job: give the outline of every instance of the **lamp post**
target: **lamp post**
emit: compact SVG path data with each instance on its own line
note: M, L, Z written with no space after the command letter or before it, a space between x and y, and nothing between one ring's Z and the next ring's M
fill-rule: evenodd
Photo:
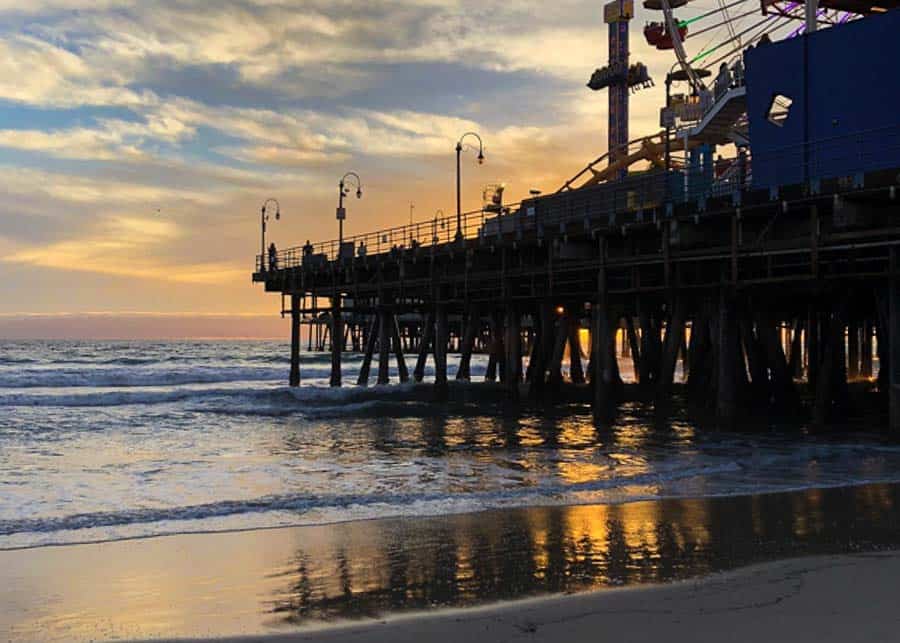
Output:
M334 288L331 305L332 311L331 350L331 363L330 386L335 387L340 387L342 382L341 365L341 357L344 345L341 303L341 295L337 287L337 279L335 275ZM343 202L345 197L348 193L345 186L349 179L355 180L356 189L356 195L358 199L362 197L361 180L356 172L347 172L339 181L339 200L336 215L339 225L339 235L337 255L335 259L338 264L343 263L343 223L346 217L346 213Z
M280 219L280 205L276 198L268 198L263 204L261 208L261 253L260 257L261 267L261 272L266 272L266 246L265 242L266 228L267 221L269 220L268 210L267 208L269 203L274 203L276 207L275 217L276 221Z
M358 199L362 197L361 185L361 181L357 173L351 171L346 173L341 179L339 185L339 202L336 217L339 223L339 233L338 258L340 261L342 252L343 240L343 223L346 217L346 212L343 203L343 199L349 193L346 191L345 184L348 179L355 179L357 189L356 194Z
M466 137L473 136L478 140L479 150L477 158L479 165L484 163L483 143L481 138L476 132L467 132L461 136L456 145L456 184L457 206L457 228L455 236L455 241L460 241L463 237L461 217L461 174L460 170L461 158L461 154L464 148L463 142Z

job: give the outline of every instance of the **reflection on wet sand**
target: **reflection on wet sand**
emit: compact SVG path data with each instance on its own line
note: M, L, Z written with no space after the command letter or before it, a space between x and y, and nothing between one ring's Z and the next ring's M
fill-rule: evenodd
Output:
M284 631L288 628L449 606L464 606L538 595L680 579L770 559L808 554L839 553L900 546L899 485L870 486L715 499L651 501L625 504L500 510L423 519L395 519L246 532L189 535L85 545L0 552L0 640L65 641L246 634Z
M294 624L362 617L442 606L463 606L551 593L582 591L620 585L664 582L728 569L768 559L799 555L847 552L899 544L895 512L900 490L895 486L874 485L735 498L674 500L619 505L517 509L412 521L388 520L334 526L331 538L300 549L282 573L285 591L273 599L268 609L284 621Z

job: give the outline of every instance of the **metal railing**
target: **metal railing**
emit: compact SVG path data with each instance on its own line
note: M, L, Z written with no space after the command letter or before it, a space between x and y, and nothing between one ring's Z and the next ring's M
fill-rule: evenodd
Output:
M452 242L457 236L456 214L346 237L343 241L343 248L339 248L339 241L335 239L292 247L277 251L273 264L270 256L263 257L257 254L256 261L257 270L290 268L321 265L341 258L348 261L352 258L395 251L403 251L415 248L427 248ZM461 234L466 239L476 238L484 229L487 222L499 214L482 210L461 213ZM516 210L520 204L516 203L502 206L504 211Z

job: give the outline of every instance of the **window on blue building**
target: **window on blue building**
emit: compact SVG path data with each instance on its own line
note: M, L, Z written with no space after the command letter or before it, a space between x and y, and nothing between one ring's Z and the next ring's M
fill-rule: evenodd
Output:
M788 117L793 100L789 97L784 95L779 94L774 96L767 112L767 119L773 124L779 127L783 127L785 122Z

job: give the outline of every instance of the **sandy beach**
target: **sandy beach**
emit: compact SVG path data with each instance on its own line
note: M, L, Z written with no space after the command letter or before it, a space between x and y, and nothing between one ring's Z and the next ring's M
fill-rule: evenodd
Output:
M622 641L632 643L665 641L754 643L768 641L833 643L897 641L900 620L895 603L896 580L900 570L900 552L886 552L843 556L812 557L761 564L700 579L647 588L627 588L525 601L468 610L454 610L434 615L390 619L376 623L286 635L232 638L233 643L255 641L272 643L350 641L366 643L485 641L577 642Z
M205 639L245 636L291 640L531 640L654 640L677 633L677 640L720 640L740 634L742 640L883 640L896 620L891 602L900 561L900 531L899 485L867 485L747 496L650 501L621 504L522 508L426 518L368 520L316 526L170 536L0 551L0 641L63 641Z

